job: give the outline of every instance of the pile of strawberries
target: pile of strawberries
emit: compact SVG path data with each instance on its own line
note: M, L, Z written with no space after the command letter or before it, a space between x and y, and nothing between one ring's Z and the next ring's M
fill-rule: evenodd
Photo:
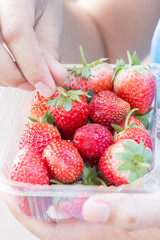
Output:
M152 161L152 142L143 123L135 117L136 115L144 117L150 109L155 93L155 78L148 68L141 65L139 59L135 53L131 56L128 52L129 62L127 66L122 59L117 61L115 70L112 65L106 63L106 59L101 59L90 64L87 64L81 46L80 51L83 63L82 67L74 67L68 71L68 77L65 85L58 87L52 98L46 99L37 91L33 97L30 114L32 122L27 125L20 138L19 146L20 150L13 165L11 172L11 179L15 181L36 184L68 184L75 183L89 185L118 185L131 183L145 174L151 169Z

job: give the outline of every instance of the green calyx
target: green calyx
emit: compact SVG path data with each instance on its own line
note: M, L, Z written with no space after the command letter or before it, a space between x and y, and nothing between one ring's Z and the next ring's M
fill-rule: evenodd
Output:
M46 123L52 125L53 125L54 121L53 116L50 112L44 112L46 113L42 116L41 116L39 121L31 117L28 117L30 121L35 122Z
M140 61L135 51L132 56L128 50L127 53L129 63L130 64L126 65L123 59L118 59L116 62L116 69L113 79L114 81L114 79L121 70L132 68L132 70L141 74L145 73L144 72L144 69L148 67L146 67L142 66Z
M132 128L140 128L141 126L140 127L134 124L134 120L132 119L129 124L128 124L130 116L134 113L134 112L140 110L137 108L135 108L131 110L127 116L125 122L125 129L123 129L119 126L114 124L111 124L113 128L114 128L117 133L122 132L124 130Z
M90 77L91 73L91 68L92 68L101 63L105 62L109 60L109 58L102 58L98 60L91 63L92 64L87 64L84 54L81 44L79 47L80 54L82 61L83 65L82 67L78 67L74 66L74 67L68 70L68 71L72 71L71 72L76 74L77 75L81 75L82 78L88 79Z
M105 182L101 177L99 173L99 172L96 171L96 167L95 166L91 168L90 166L85 167L87 166L85 166L83 170L82 179L82 184L85 185L98 185L103 184L101 185L106 186L106 183Z
M65 92L64 93L61 89L57 88L57 91L61 93L58 97L54 98L48 100L46 105L49 106L51 106L56 105L56 109L63 107L67 112L71 110L72 108L72 102L75 101L81 102L81 100L79 96L84 95L89 98L91 98L89 97L91 96L86 93L80 90L70 90Z
M125 150L124 152L120 152L115 154L115 157L120 160L124 162L116 169L119 172L129 172L128 179L127 178L128 183L131 183L148 173L150 168L151 168L152 162L152 152L150 148L144 146L143 141L139 142L141 143L139 144L132 140L128 139L127 140L123 140L123 146Z
M154 114L153 107L151 107L146 114L141 114L134 112L133 115L142 122L145 127L147 130L151 130L153 126L154 122L155 115Z

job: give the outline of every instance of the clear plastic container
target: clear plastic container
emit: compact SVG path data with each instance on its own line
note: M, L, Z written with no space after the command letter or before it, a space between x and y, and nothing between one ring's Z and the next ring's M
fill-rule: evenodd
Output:
M124 193L144 193L149 192L151 193L159 189L160 179L159 175L160 150L158 146L160 143L159 139L160 129L160 113L159 115L160 107L160 101L157 101L157 96L160 95L160 65L153 64L151 67L152 71L155 75L157 83L157 90L153 104L154 108L154 124L149 133L152 138L154 158L153 159L153 168L151 172L132 184L128 185L124 185L117 187L89 186L77 185L54 185L46 186L25 184L11 181L10 178L10 172L14 159L18 152L18 144L20 136L28 120L31 100L34 94L20 91L16 89L0 89L0 124L1 128L0 133L0 189L4 194L5 198L16 203L15 208L19 208L22 214L26 214L34 218L47 221L65 219L82 219L82 206L86 199L95 194L108 193L115 193L119 192Z

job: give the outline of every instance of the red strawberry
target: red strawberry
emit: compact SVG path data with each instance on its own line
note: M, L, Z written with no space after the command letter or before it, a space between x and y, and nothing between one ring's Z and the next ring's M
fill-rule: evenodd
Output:
M110 132L107 128L99 124L89 124L82 127L77 130L74 136L73 142L76 148L77 148L81 155L84 159L93 160L99 159L106 148L113 144L112 134Z
M131 140L124 140L116 143L112 145L108 148L107 149L101 157L99 161L99 168L107 179L108 179L114 184L118 186L118 185L131 183L137 179L141 177L148 172L150 167L151 167L152 157L152 151L148 148L144 146L142 140L140 144L138 144L135 141Z
M31 117L39 121L41 116L42 117L45 113L46 111L47 113L49 108L46 104L45 106L45 102L48 100L44 98L46 97L44 97L37 91L34 95L31 103L31 107L30 111ZM61 93L56 90L52 97L51 97L48 99L55 98L60 95L60 94ZM63 91L64 91L66 90L64 89L69 87L65 84L64 83L62 88L62 86L58 87Z
M68 198L62 198L58 203L56 207L56 210L59 217L59 214L61 218L75 218L82 219L82 209L84 202L88 199L85 197L80 197L76 196L74 199Z
M50 111L59 130L61 131L65 138L70 139L72 139L74 134L76 130L86 124L87 122L88 117L89 113L89 108L85 94L85 93L80 90L76 91L72 90L64 93L59 88L58 91L61 91L61 95L54 99L49 100L47 105L51 106L50 107Z
M56 140L58 141L51 142L44 150L42 156L46 165L47 165L50 175L50 177L61 182L66 183L71 183L79 179L83 171L83 168L84 164L82 159L77 150L73 145L72 143L65 140Z
M24 130L20 138L19 146L21 150L25 145L30 145L34 148L36 152L38 152L42 153L43 149L47 146L48 143L54 140L58 140L61 139L60 133L58 131L55 127L49 124L44 123L34 122L35 123L30 123Z
M21 149L16 157L14 164L11 171L11 179L15 181L27 183L36 184L41 184L41 185L45 184L49 184L49 177L47 169L42 160L42 157L40 153L34 151L34 148L30 146L26 146L22 149Z
M45 165L42 160L42 157L40 153L35 152L33 148L30 146L26 146L22 149L21 149L16 157L14 164L11 171L11 179L14 181L33 184L38 184L42 185L49 184L49 174ZM17 196L17 198L18 204L20 209L25 215L30 216L34 215L33 209L31 207L29 202L30 198L31 197L23 196Z
M139 144L142 140L143 142L145 147L147 147L151 149L152 149L152 144L151 139L147 132L139 128L129 128L131 129L127 129L120 132L115 136L114 141L115 143L121 140L126 139L131 139L135 141Z
M80 52L82 59L83 63L83 67L78 67L80 68L75 67L71 70L71 74L68 76L68 80L67 83L70 89L77 90L81 89L82 91L87 92L91 89L93 89L93 92L96 93L103 90L113 90L113 83L112 79L114 75L114 71L112 67L108 64L104 62L108 59L103 59L103 58L92 63L88 65L86 62L83 51L81 45L80 48Z
M110 91L102 91L100 92L94 96L89 105L90 109L90 117L93 121L93 122L101 124L105 126L109 129L113 129L112 128L111 124L117 124L117 125L126 117L130 110L130 106L129 103L126 102L117 96L116 95L116 94Z
M32 100L31 107L30 111L31 117L37 120L40 120L40 117L44 115L46 111L47 113L48 111L48 106L42 104L44 104L46 100L38 91L37 91L34 96Z
M126 101L130 103L131 109L134 108L140 108L137 112L141 114L145 114L149 109L152 103L154 97L155 89L155 79L153 74L149 71L147 67L144 67L141 65L139 60L135 53L134 53L132 57L131 57L129 52L128 51L129 62L129 66L125 66L125 64L122 59L117 61L117 70L115 74L114 83L114 92L120 97Z
M128 125L133 122L135 123L133 124L145 131L146 129L142 122L135 117L136 116L131 115L129 118L128 123ZM124 131L125 127L125 124L126 118L124 119L123 120L119 125Z

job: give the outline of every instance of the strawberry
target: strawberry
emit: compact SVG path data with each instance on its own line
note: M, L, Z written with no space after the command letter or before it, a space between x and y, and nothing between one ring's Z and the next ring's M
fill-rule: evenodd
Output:
M120 97L124 100L130 103L131 109L136 108L140 109L136 113L144 114L148 111L152 103L154 97L155 89L155 80L154 75L150 72L148 68L141 65L136 53L134 53L131 58L131 56L129 52L128 51L129 65L127 67L122 59L117 61L117 68L114 79L114 92Z
M49 174L45 165L42 160L42 157L40 153L35 152L33 147L29 146L25 146L24 148L20 150L16 157L15 161L11 170L11 179L14 181L33 184L38 184L42 185L49 184ZM34 215L33 209L31 207L29 203L29 197L25 196L17 196L17 201L20 209L25 215L30 216Z
M95 94L103 90L113 90L113 84L112 79L114 75L114 71L112 67L107 63L105 61L109 59L103 58L98 60L88 65L85 59L84 54L82 48L82 46L79 47L81 56L83 62L83 66L81 67L75 67L71 69L68 69L72 72L68 75L67 83L70 89L77 90L81 89L83 91L88 92L91 88Z
M134 109L132 109L127 116L119 125L116 125L112 124L112 126L114 129L112 132L113 135L127 129L134 128L134 127L139 128L145 131L146 129L142 122L132 115L135 111L140 110L136 108Z
M93 122L101 124L105 126L109 129L113 129L112 128L111 124L117 124L117 125L126 117L130 110L130 104L120 98L114 93L110 91L102 91L100 92L94 96L89 105L90 110L90 114L89 115Z
M46 105L42 105L45 103L46 99L37 91L34 95L34 96L31 103L31 107L30 111L31 117L37 120L40 120L40 117L44 115L46 111L47 113L48 111L48 106Z
M48 169L51 178L59 181L65 183L71 183L76 181L81 175L83 171L83 168L84 164L82 159L78 152L78 150L74 147L72 143L65 140L56 140L58 141L51 142L44 150L42 156L45 163Z
M15 181L33 184L39 184L43 185L45 184L49 184L49 175L45 165L44 164L42 160L42 157L40 153L36 152L32 146L28 146L26 145L21 149L16 157L14 164L11 171L11 179Z
M151 149L152 149L152 144L151 139L147 132L139 128L130 128L125 130L124 130L120 132L115 136L114 141L115 143L121 140L126 139L131 139L135 141L139 144L142 140L143 142L145 147L147 147Z
M128 125L134 124L135 125L138 127L139 127L143 130L145 131L146 129L142 122L135 117L134 115L130 115L129 119L128 120ZM119 125L122 129L123 131L125 128L125 124L126 118L124 119L123 120Z
M39 121L40 120L40 116L41 118L45 113L49 111L49 107L44 103L48 100L46 99L37 91L34 95L31 103L31 107L30 111L31 117ZM55 98L60 95L60 92L58 92L57 89L50 99ZM66 90L64 89L69 87L65 84L63 84L63 86L58 87L63 91L64 91Z
M56 202L55 206L57 214L61 219L75 218L82 219L82 208L84 203L87 199L87 197L82 197L77 195L76 197L63 197L57 201Z
M141 177L148 172L151 166L152 160L152 152L150 148L144 146L143 142L141 140L140 144L139 144L132 140L122 140L112 145L104 152L99 161L99 168L107 179L109 179L114 185L118 186L122 184L128 184L133 182L137 179Z
M25 145L31 145L34 149L37 152L42 153L43 149L47 146L48 143L54 140L58 140L62 137L61 136L58 130L53 126L49 124L45 123L33 122L34 123L30 123L24 130L20 138L19 145L19 146L21 150Z
M61 95L56 98L52 99L49 100L47 105L50 106L50 111L58 128L62 133L64 137L68 139L72 139L74 134L76 130L86 124L87 122L88 117L89 113L89 107L87 102L87 98L85 97L88 95L80 90L74 91L76 90L72 90L64 92L57 88L59 92L60 91Z
M75 146L76 147L83 158L83 159L94 160L99 159L106 148L113 144L112 134L110 132L107 128L99 124L88 124L78 129L74 135L73 142Z

